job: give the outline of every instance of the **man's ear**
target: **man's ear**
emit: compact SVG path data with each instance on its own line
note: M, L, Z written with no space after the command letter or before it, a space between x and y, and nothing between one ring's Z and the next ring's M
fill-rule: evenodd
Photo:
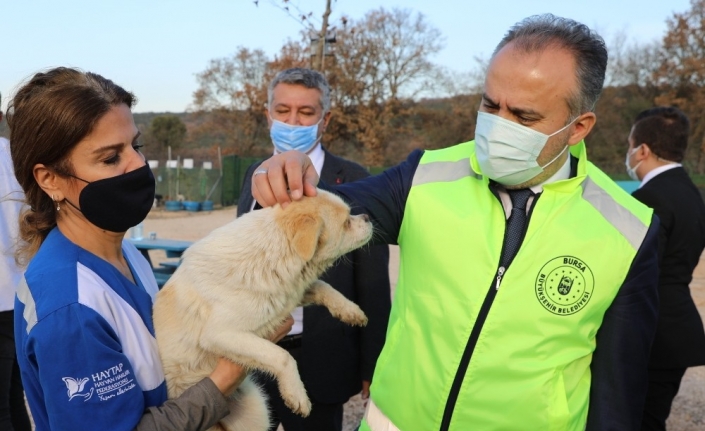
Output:
M323 120L323 127L322 129L324 132L329 123L331 116L331 112L329 111L324 115Z
M636 154L642 156L641 159L645 159L651 157L649 156L654 155L654 157L657 157L651 150L647 143L642 143L639 147L635 153Z
M59 186L60 177L52 170L41 164L36 164L33 169L33 174L36 182L44 192L54 200L61 201L65 198Z
M272 121L268 106L266 103L264 109L264 114L267 120L268 124L268 128L271 128L272 122Z
M590 132L594 126L596 122L596 115L592 112L587 112L580 115L575 121L573 127L573 132L570 137L568 141L568 145L574 145L582 141Z

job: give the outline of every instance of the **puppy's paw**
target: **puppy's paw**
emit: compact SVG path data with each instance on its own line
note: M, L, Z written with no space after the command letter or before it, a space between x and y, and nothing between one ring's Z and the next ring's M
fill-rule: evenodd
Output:
M298 414L303 417L308 417L310 414L312 406L310 401L306 396L306 398L296 403L291 403L287 402L286 404L294 413Z
M335 317L336 317L343 322L355 326L365 326L368 322L368 318L360 308L355 304L349 301L345 307L338 310L336 310Z
M287 406L295 413L305 417L309 416L311 409L311 402L306 393L302 383L299 387L293 388L293 391L286 390L282 387L280 387L282 398Z

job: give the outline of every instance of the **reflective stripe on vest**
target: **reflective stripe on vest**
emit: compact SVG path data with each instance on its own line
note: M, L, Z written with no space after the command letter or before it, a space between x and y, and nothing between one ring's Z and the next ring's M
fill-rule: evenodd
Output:
M363 418L367 425L371 431L400 431L379 409L370 398L368 401L366 409Z
M634 249L638 250L645 237L649 226L645 224L630 211L615 201L604 189L600 187L588 177L582 183L583 192L582 197L594 207L624 236Z
M421 164L418 166L413 179L412 187L428 183L439 182L451 182L465 177L470 176L480 179L481 175L473 170L471 166L468 157L457 161L447 162L444 161Z
M583 192L582 197L602 213L605 217L629 242L634 248L638 249L646 234L649 226L642 222L630 211L615 201L613 197L588 177L582 183ZM468 157L460 160L451 162L439 161L419 165L412 183L412 187L435 182L451 182L466 177L471 176L477 179L481 179L481 175L473 170Z

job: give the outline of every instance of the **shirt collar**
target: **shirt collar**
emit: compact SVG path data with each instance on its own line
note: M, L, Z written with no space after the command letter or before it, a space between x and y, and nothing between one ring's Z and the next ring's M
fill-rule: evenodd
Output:
M652 170L647 173L642 180L639 186L639 188L643 187L646 183L658 175L666 171L682 166L682 164L673 162L659 167Z
M564 163L553 176L552 176L545 181L535 186L531 187L531 190L536 194L541 193L544 185L563 180L569 179L571 170L571 157L569 153L569 155Z

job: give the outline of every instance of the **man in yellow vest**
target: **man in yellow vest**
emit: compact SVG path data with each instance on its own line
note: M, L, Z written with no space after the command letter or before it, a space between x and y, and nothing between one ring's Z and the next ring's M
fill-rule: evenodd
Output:
M439 150L413 152L403 163L372 178L330 188L370 215L376 226L376 239L401 246L401 266L385 345L377 363L361 431L529 430L533 431L636 430L640 425L647 383L647 363L655 329L658 299L657 222L652 211L628 195L587 159L584 139L597 121L593 109L603 85L607 56L604 40L581 23L549 15L532 16L513 26L496 48L487 71L474 141ZM263 205L286 204L291 200L314 194L318 178L310 162L302 153L287 152L266 160L253 174L253 196Z

